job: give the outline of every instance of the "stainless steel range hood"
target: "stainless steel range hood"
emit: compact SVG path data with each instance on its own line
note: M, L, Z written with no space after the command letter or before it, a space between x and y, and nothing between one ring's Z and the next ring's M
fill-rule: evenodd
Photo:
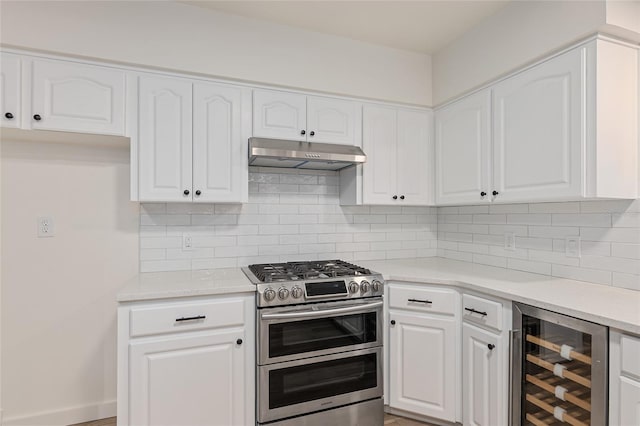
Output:
M321 143L274 139L259 138L251 137L249 141L249 164L255 166L292 168L326 170L339 170L354 165L366 162L366 156L360 147L354 146Z

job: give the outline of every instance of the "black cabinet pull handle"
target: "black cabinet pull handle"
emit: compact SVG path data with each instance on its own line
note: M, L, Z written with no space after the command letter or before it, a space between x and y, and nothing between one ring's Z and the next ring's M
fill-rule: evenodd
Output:
M184 190L184 195L189 195L190 193L190 191L188 190Z
M243 340L241 339L237 339L236 342L237 345L241 345L243 342Z
M403 196L402 194L400 197L401 200L404 200L405 198L404 194Z
M494 190L492 193L493 196L497 196L499 193L499 192Z
M394 320L392 320L390 321L391 325L395 325L396 323L396 321Z
M314 130L313 132L312 130L310 133L310 136L314 136L315 134Z
M41 116L38 114L36 114L33 116L34 120L39 121L41 120Z
M487 316L487 312L484 312L478 311L472 308L463 308L467 311L472 312L470 313L475 313L483 316Z
M489 350L493 350L495 347L495 345L493 344L488 344L487 346Z
M5 117L8 119L13 119L14 117L14 115L12 113L8 112L6 114L5 112Z
M397 194L396 196L395 194L392 198L395 200L399 199L398 198Z
M481 197L483 197L487 195L487 193L483 191L480 193Z
M199 190L198 190L195 192L196 196L200 196L201 195L201 191Z
M190 317L186 317L176 318L175 322L192 321L197 320L201 320L206 318L207 317L203 315L199 315L199 316Z
M306 133L306 131L305 130L301 130L300 134L303 135L307 134Z
M412 299L408 299L408 302L412 302L428 304L432 304L433 302L429 300L422 300L416 299L410 298Z

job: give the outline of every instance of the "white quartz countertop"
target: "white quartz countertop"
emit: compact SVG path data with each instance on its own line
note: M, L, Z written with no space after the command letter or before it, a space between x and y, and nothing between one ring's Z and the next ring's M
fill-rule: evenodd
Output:
M125 302L182 297L213 295L248 292L255 292L256 286L250 282L240 268L225 268L221 269L190 271L164 272L141 273L129 281L117 294L117 301Z
M428 284L448 285L470 290L551 310L640 335L640 292L614 287L571 280L440 258L423 258L359 262L365 267L382 274L387 281L405 281ZM240 268L226 268L213 270L141 273L127 283L117 295L118 302L127 302L182 297L214 295L247 292L255 292L256 288L246 277Z
M462 289L468 289L510 300L527 304L554 311L637 334L640 334L640 292L614 287L523 272L440 258L427 258L378 261L367 261L365 265L369 269L382 273L386 281L407 281L428 284L454 285Z

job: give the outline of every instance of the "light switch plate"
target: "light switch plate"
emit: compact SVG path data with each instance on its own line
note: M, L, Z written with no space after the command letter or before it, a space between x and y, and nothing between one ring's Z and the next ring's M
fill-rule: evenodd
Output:
M567 237L565 243L565 254L567 257L580 258L581 256L581 242L580 237Z
M504 238L504 249L507 250L515 251L516 247L515 246L515 234L513 233L505 233Z
M183 237L182 251L189 251L193 250L193 247L192 236L188 234L184 234Z

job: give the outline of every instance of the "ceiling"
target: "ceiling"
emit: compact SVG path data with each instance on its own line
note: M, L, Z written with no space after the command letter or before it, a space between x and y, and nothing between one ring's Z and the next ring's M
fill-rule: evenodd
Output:
M275 1L268 0L258 1L213 1L181 1L188 4L219 11L296 27L308 30L350 38L374 44L422 53L431 54L446 46L482 20L508 4L508 0L490 1L477 0L473 1L454 0L440 1L422 0L406 1L307 1L303 0Z

